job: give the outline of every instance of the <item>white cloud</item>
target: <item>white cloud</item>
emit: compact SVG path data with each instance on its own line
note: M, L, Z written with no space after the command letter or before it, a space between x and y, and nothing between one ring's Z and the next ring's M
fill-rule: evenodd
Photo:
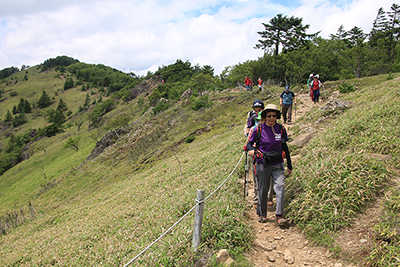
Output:
M164 1L160 0L142 1L115 0L111 1L92 0L83 2L76 0L61 1L39 0L19 0L18 3L0 0L0 69L11 66L32 65L40 64L46 59L60 55L67 55L87 63L107 65L125 71L133 71L139 74L146 74L147 70L155 71L159 66L173 64L177 59L188 60L193 64L212 65L218 74L227 66L233 65L262 55L262 51L253 49L259 38L257 31L263 31L262 22L266 23L279 13L290 16L303 17L303 24L310 24L310 32L322 31L321 36L328 38L329 34L335 33L342 23L347 31L356 25L368 32L379 9L382 5L387 12L392 3L387 0L383 0L378 3L374 0L357 0L336 6L328 1L306 1L301 5L290 9L276 0L270 1L251 0L245 1L227 1L209 0L205 1L183 0Z

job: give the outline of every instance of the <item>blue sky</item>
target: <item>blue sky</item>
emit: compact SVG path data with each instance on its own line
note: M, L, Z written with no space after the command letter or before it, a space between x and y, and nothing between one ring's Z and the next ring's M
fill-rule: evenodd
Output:
M124 71L144 75L149 71L155 71L160 66L172 64L178 59L189 60L192 64L209 65L214 66L216 74L220 74L223 68L262 56L262 51L253 48L259 38L257 31L263 31L262 23L268 23L270 19L280 13L285 15L303 18L303 24L310 24L309 33L321 31L320 36L327 38L343 24L346 31L357 25L368 33L380 7L389 12L393 1L359 0L322 1L318 0L282 1L239 0L233 1L205 0L201 1L187 0L153 0L149 1L137 0L57 0L0 0L0 69L12 66L35 65L42 63L47 59L62 55L66 55L90 64L103 64Z

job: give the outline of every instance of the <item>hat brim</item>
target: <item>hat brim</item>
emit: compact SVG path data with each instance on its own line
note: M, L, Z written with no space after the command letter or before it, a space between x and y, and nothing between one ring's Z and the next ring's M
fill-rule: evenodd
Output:
M266 113L269 112L276 112L277 114L277 119L280 119L281 115L281 114L280 110L276 109L264 109L261 113L261 117L264 118L266 118Z

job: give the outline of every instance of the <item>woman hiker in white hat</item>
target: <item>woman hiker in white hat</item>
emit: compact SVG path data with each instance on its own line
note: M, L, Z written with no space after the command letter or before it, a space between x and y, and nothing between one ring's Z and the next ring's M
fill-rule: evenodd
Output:
M257 213L260 222L264 223L266 222L268 194L269 185L272 177L273 186L276 196L276 219L279 225L285 225L287 221L284 216L284 186L285 176L284 171L285 169L282 150L286 155L288 167L288 174L290 175L292 171L292 167L290 158L290 154L286 143L288 139L287 133L284 127L276 122L277 119L280 119L281 113L275 104L268 104L261 113L261 117L267 121L256 128L252 133L248 141L247 146L248 152L250 156L256 155L256 166L258 182L258 194ZM256 147L252 146L256 143Z

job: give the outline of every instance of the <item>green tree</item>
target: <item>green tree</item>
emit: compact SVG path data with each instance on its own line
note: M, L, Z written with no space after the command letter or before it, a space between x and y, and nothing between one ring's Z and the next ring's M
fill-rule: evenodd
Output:
M8 109L5 117L4 122L8 122L12 121L13 117L10 111Z
M206 91L212 89L213 85L212 76L209 74L204 74L203 72L199 72L194 75L193 76L190 83L191 88L196 92L201 95Z
M85 100L84 104L83 105L84 108L88 108L90 104L90 98L89 94L87 94Z
M25 113L20 113L16 115L15 114L13 121L12 120L13 127L17 127L26 123L27 121L25 117Z
M45 108L51 105L52 103L50 98L47 94L46 91L43 91L42 95L38 101L37 104L38 107L42 109L43 108Z
M64 90L66 90L74 87L74 82L72 78L70 77L68 77L65 82L64 85Z
M74 151L78 151L79 149L79 143L80 137L75 138L69 137L67 141L64 145L64 148L70 148L74 150Z
M343 54L344 55L343 60L353 71L356 78L360 78L365 65L367 61L368 51L366 46L364 42L366 38L366 35L361 28L355 26L349 31L347 35L346 42L349 49L346 49Z
M24 113L32 113L32 108L29 102L26 100L25 102L25 106Z
M54 124L60 127L61 128L64 123L66 119L66 118L63 112L59 110L56 110L56 111L53 117L52 122Z
M256 45L255 48L259 49L263 49L265 52L271 49L276 57L280 50L280 45L282 50L283 51L293 51L306 44L307 40L316 37L319 33L310 34L306 34L306 30L308 29L310 25L302 25L302 18L298 18L293 16L289 18L287 16L283 16L283 14L279 14L270 20L270 24L262 23L265 29L264 31L257 32L261 37L261 38Z
M57 107L57 111L58 109L59 111L64 112L68 110L68 109L65 103L62 99L63 98L60 98L59 103Z

